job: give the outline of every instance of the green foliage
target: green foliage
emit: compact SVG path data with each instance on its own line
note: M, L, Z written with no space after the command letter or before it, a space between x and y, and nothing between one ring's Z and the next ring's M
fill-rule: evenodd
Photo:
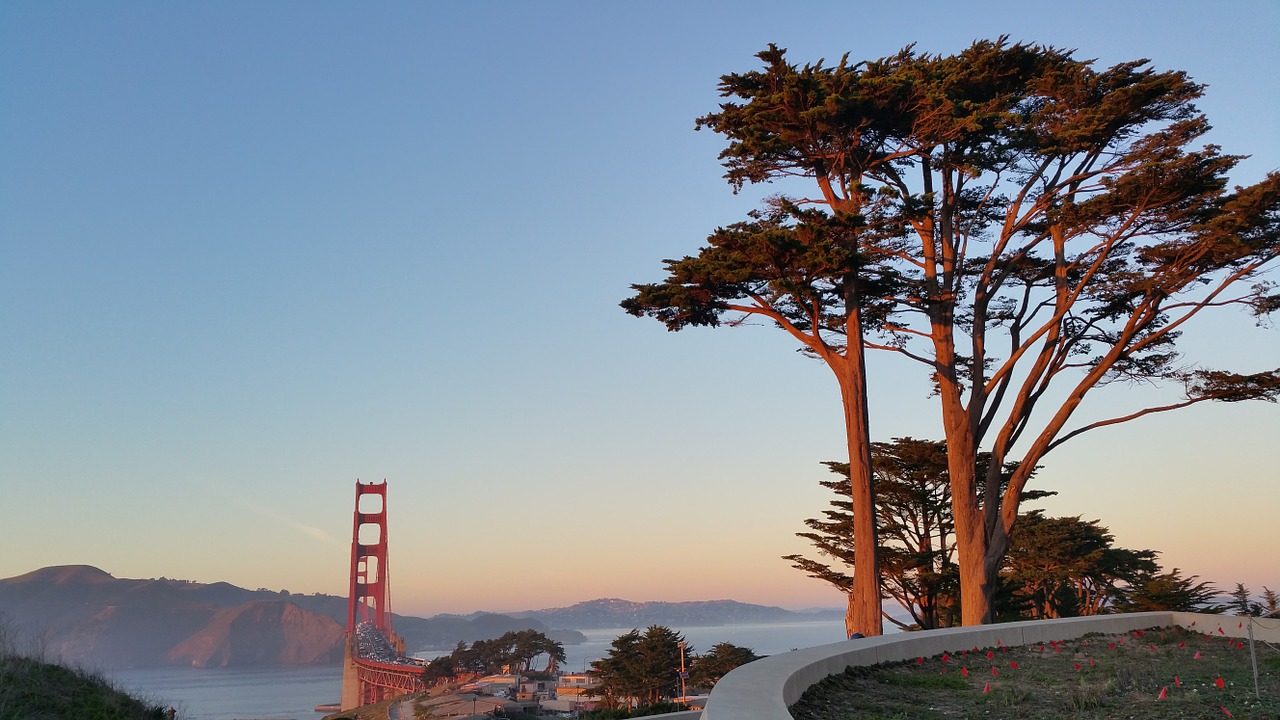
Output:
M1178 568L1165 572L1144 572L1139 574L1116 603L1116 609L1123 612L1168 611L1178 611L1208 613L1220 613L1223 609L1213 601L1219 594L1209 582L1197 582L1199 576L1182 577Z
M530 671L532 661L541 655L547 655L547 664L542 672L552 673L566 658L563 645L532 629L517 631L510 631L495 639L475 641L469 648L465 642L460 642L450 655L432 660L424 669L424 676L427 681L449 677L460 672L496 673L507 669L513 672Z
M1262 604L1252 600L1250 596L1250 591L1241 583L1237 583L1235 589L1228 594L1229 600L1223 610L1236 615L1261 617L1266 613Z
M945 442L896 437L891 443L871 443L876 482L878 536L880 540L881 582L884 593L910 614L911 623L885 616L902 629L930 629L958 625L960 604L955 536L947 456ZM820 553L840 564L810 559L798 554L785 556L795 568L847 592L851 591L851 577L841 569L854 566L853 506L849 499L848 465L827 461L828 468L845 480L819 482L837 495L822 519L811 518L804 521L812 532L796 533L813 544ZM985 478L990 455L982 452L978 457L977 477ZM1034 490L1023 492L1023 500L1040 499L1057 493ZM1010 465L999 475L1002 488L1017 465ZM1003 609L1008 611L1013 607L1006 603Z
M600 698L604 709L628 708L633 702L637 707L644 708L677 696L680 686L678 673L681 666L681 644L685 642L682 635L664 626L652 625L642 633L635 629L614 639L607 656L592 663L592 673L601 683L591 691ZM692 654L693 648L686 645L685 653Z
M144 702L114 688L103 678L37 659L24 657L5 652L0 657L0 720L59 720L64 717L80 720L165 720L165 707Z
M630 710L622 709L597 709L585 712L580 716L586 720L623 720L630 718L653 716L683 711L689 709L686 705L678 703L661 702L648 706Z
M1039 510L1022 514L1005 561L1002 577L1013 589L1014 594L1026 599L1032 618L1037 619L1099 614L1105 611L1122 596L1124 586L1138 581L1144 574L1156 572L1155 552L1150 550L1136 551L1113 546L1114 537L1097 520L1086 522L1077 517L1046 518Z
M1263 600L1263 607L1266 617L1273 618L1280 618L1280 595L1265 586L1264 585Z
M691 686L703 688L712 688L724 675L738 667L761 658L750 649L725 642L716 644L710 651L693 659L690 669L689 682Z
M961 567L966 621L984 620L1026 481L1045 454L1081 433L1206 401L1275 400L1280 390L1280 369L1248 374L1183 361L1177 342L1185 322L1227 307L1261 315L1280 309L1280 295L1264 277L1280 255L1280 172L1248 187L1229 189L1228 174L1241 159L1201 142L1210 125L1194 104L1203 91L1182 72L1153 70L1145 60L1101 68L1054 47L1010 43L1002 38L978 41L956 55L919 55L910 47L891 57L856 63L794 65L773 44L758 55L762 69L722 76L720 108L697 122L728 140L721 156L731 186L782 180L801 186L805 201L778 197L743 222L713 231L698 255L667 261L664 281L634 285L635 295L621 304L628 313L656 318L670 329L738 323L752 316L772 322L838 374L860 362L862 348L887 351L916 364L936 389L952 468L957 525L986 531L959 533L980 566ZM1079 422L1077 412L1092 392L1115 382L1165 382L1183 387L1183 398ZM861 410L866 387L841 379L847 419ZM986 493L969 473L981 447L993 453ZM867 423L849 425L851 464L869 439ZM1020 463L1002 494L993 491L995 474L1014 459ZM874 513L869 501L857 513Z

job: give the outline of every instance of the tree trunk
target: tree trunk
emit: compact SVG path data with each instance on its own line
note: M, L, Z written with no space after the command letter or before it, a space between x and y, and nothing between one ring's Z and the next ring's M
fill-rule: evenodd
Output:
M849 471L854 529L854 566L853 589L849 594L846 615L846 632L849 637L858 632L865 636L877 636L883 633L879 563L875 513L876 509L872 473L865 371L860 342L855 349L852 342L844 368L834 367L840 381L845 416L849 457Z

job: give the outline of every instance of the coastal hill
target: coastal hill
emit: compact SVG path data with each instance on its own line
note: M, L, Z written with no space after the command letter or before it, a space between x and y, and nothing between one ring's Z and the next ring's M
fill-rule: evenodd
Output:
M206 584L174 579L123 579L88 565L49 567L0 581L0 629L7 629L32 649L67 662L106 668L175 666L216 667L331 663L341 660L347 609L345 597L245 589L223 582ZM502 614L440 615L428 618L393 615L393 624L411 652L454 648L458 643L495 638L511 630L533 629L569 646L583 641L582 629L644 627L653 624L681 627L829 619L821 615L728 601L670 603L599 599L567 607Z
M708 626L739 624L797 622L808 620L842 618L843 611L800 613L776 607L750 604L729 600L674 602L636 602L613 598L582 602L568 607L510 613L515 617L535 619L549 626L588 629L643 627L656 624L673 627Z

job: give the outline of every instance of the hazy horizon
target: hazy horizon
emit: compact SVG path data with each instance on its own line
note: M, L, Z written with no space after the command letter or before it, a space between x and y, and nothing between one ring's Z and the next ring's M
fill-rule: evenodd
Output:
M733 195L717 157L724 139L693 124L717 106L720 75L759 67L754 54L777 42L796 63L883 58L914 42L918 52L952 54L983 37L1068 46L1106 66L1143 57L1209 85L1199 105L1214 128L1205 140L1245 158L1231 180L1246 185L1279 168L1280 3L1130 5L1087 1L1067 8L1016 3L884 5L824 2L784 8L772 3L384 3L366 7L286 1L263 4L105 4L19 1L0 5L0 80L9 112L0 115L0 399L0 473L9 518L0 528L0 577L50 565L91 564L120 577L172 577L309 593L346 594L355 481L387 482L393 609L413 615L570 606L572 598L616 597L663 601L725 598L778 607L842 607L842 593L793 569L780 556L813 551L796 533L829 506L822 461L846 458L840 403L831 373L772 327L693 329L676 334L618 308L632 283L660 280L663 259L693 254L715 227L739 221L777 187L755 186ZM1047 456L1034 486L1060 494L1032 505L1052 514L1098 519L1124 548L1159 550L1161 564L1225 588L1280 589L1275 563L1280 407L1258 402L1202 405L1084 434ZM872 439L941 438L939 414L925 374L878 354L869 365ZM1280 333L1229 312L1189 327L1182 341L1190 360L1250 373L1275 367ZM1179 388L1110 386L1087 400L1079 421L1178 396Z

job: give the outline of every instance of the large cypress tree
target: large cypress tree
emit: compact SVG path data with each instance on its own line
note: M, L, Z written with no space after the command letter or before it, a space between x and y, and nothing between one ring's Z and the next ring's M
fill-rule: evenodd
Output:
M1249 186L1229 189L1228 175L1240 158L1199 143L1210 125L1194 104L1203 90L1182 72L1153 70L1145 59L1100 69L1064 50L999 41L980 41L953 57L922 55L909 48L891 57L863 63L794 65L774 46L759 54L764 69L723 76L721 109L698 120L730 141L721 155L733 186L785 178L809 184L811 196L778 201L748 221L713 233L698 256L668 261L665 281L633 286L637 294L622 304L629 313L655 316L673 330L765 316L833 369L844 402L859 550L872 554L876 545L862 349L882 350L919 364L936 390L947 448L965 625L986 622L1027 479L1047 453L1085 432L1206 401L1273 400L1280 389L1280 369L1255 372L1199 367L1184 360L1176 341L1188 321L1231 307L1262 315L1280 309L1280 295L1261 277L1280 253L1280 173ZM1114 416L1078 421L1084 400L1109 384L1126 381L1180 384L1184 395L1159 406L1134 406ZM857 561L849 619L862 632L879 632L875 556ZM988 482L978 482L975 459L980 448L991 453ZM994 476L1011 461L1019 467L1004 487Z

